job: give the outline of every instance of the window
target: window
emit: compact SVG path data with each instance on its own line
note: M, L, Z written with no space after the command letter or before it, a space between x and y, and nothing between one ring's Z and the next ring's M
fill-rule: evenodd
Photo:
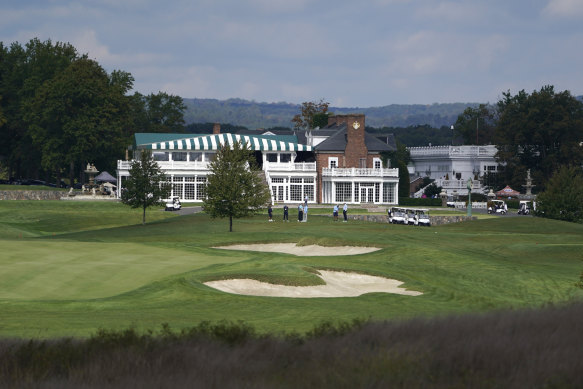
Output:
M351 202L352 198L351 199L351 194L352 186L350 182L338 182L334 184L336 185L335 195L335 202Z
M280 162L285 163L291 162L291 154L287 153L283 153L281 154L280 155Z
M268 153L270 154L266 154L267 163L268 162L273 163L277 162L277 154L273 153Z
M216 156L216 153L214 152L206 152L205 151L204 156L205 161L210 162L214 160Z
M189 160L192 162L196 161L201 162L203 157L201 152L190 152L189 155Z
M380 158L373 158L373 165L374 169L381 169L382 167L382 162Z
M383 203L394 204L395 202L395 197L396 183L384 183L383 186Z
M187 153L185 152L173 152L172 155L172 160L175 161L187 161Z
M195 182L196 178L194 177L185 177L185 178L184 199L193 200L196 198L196 186Z
M153 152L153 159L156 161L169 161L169 153L165 152Z
M360 158L359 161L359 167L362 168L366 168L366 158Z
M329 168L337 168L338 166L338 157L329 157L328 160Z
M206 176L197 176L196 179L196 199L199 200L204 200L205 196L206 184L207 180Z

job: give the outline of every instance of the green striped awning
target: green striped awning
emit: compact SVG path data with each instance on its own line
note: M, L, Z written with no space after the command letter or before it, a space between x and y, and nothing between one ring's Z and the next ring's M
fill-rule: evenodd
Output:
M143 145L144 148L155 150L216 150L225 145L231 145L237 142L241 142L249 149L255 151L312 151L312 146L304 145L298 143L263 137L224 133L222 134L216 134L159 142Z

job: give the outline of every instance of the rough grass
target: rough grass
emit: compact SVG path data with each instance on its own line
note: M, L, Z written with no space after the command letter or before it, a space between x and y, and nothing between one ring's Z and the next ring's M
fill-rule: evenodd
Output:
M333 319L350 322L354 319L387 320L489 311L496 309L534 307L582 300L583 291L575 286L583 269L583 226L544 219L495 217L491 219L430 228L358 222L335 223L328 217L311 217L309 223L268 223L262 216L234 221L234 233L228 233L228 221L210 218L204 214L181 216L158 210L148 211L148 225L140 226L140 212L115 203L31 202L0 202L0 240L3 250L0 260L0 336L28 338L86 337L100 328L119 330L134 326L139 332L166 323L178 330L195 326L203 321L242 320L262 334L278 332L305 332L321 321ZM404 287L425 293L417 297L375 293L354 298L316 299L277 298L231 295L204 286L205 281L243 276L269 282L291 285L309 285L321 282L312 272L318 269L343 270L394 278L405 282ZM266 243L291 242L305 244L375 246L383 249L373 253L344 257L298 257L287 254L216 250L213 246L241 243Z
M245 323L204 323L178 332L165 324L159 331L138 332L133 328L117 331L100 330L85 340L67 338L42 341L0 340L0 386L15 388L155 388L162 387L185 388L195 387L248 388L350 388L354 387L387 388L577 388L583 387L583 333L579 327L583 317L583 303L559 307L548 307L543 309L497 312L481 315L385 322L322 323L304 334L261 335Z

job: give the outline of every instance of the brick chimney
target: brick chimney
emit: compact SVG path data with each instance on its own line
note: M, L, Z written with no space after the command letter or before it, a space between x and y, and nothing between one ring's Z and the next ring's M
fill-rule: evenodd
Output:
M214 123L213 128L213 134L220 134L220 123Z
M346 126L346 145L344 154L345 162L344 167L351 168L370 167L368 166L361 166L361 159L367 160L368 152L365 142L365 114L349 114L347 115L335 115L332 120L339 125L344 123Z

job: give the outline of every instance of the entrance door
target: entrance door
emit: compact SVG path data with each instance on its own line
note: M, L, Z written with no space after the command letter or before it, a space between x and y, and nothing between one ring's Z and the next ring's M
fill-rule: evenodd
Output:
M363 203L374 203L374 187L367 187L361 186L360 191L360 202Z

